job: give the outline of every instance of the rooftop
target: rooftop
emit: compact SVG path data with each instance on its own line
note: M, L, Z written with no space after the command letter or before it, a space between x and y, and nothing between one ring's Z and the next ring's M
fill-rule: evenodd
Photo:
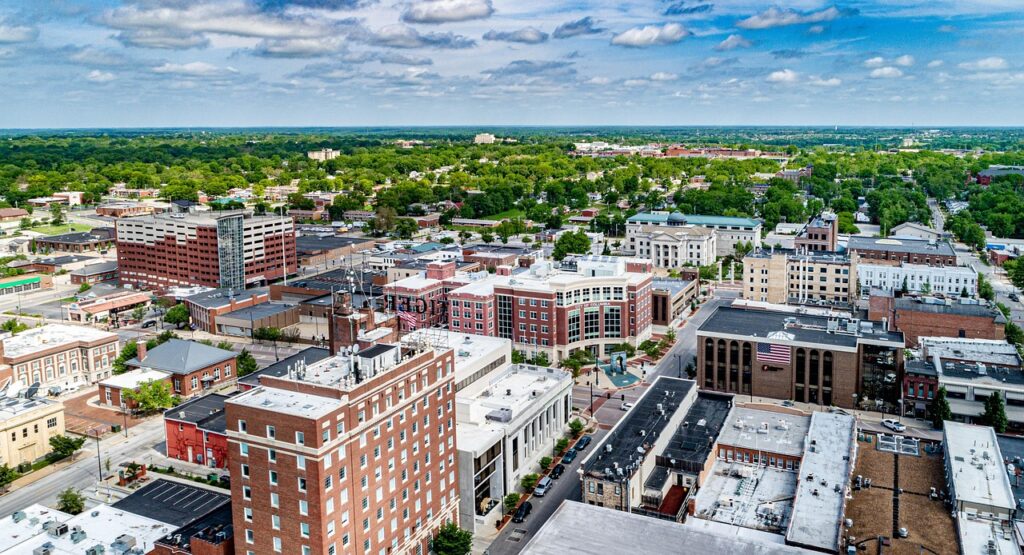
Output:
M230 493L221 492L181 482L159 478L112 505L113 508L132 513L175 526L182 526L211 511L230 502Z
M642 553L679 553L685 545L685 552L713 554L740 553L747 555L782 555L811 553L807 550L772 542L740 533L738 529L706 528L680 524L607 508L570 501L563 501L523 550L523 555L563 555L569 553L585 555L600 555L626 553L639 553L638 546L642 546Z
M948 300L930 298L902 297L895 299L894 307L899 310L937 314L953 314L963 316L989 318L999 324L1006 324L1006 318L997 308L984 304L967 303L952 299Z
M863 340L887 343L893 346L901 347L905 344L902 332L889 332L874 322L849 319L836 319L825 316L768 310L748 309L726 306L721 306L698 328L699 332L770 340L775 343L826 345L854 349ZM834 322L835 330L829 332L830 322Z
M696 494L696 519L692 519L695 523L703 519L729 526L762 531L769 533L782 534L788 525L792 511L792 503L797 487L797 474L792 471L778 469L762 465L758 466L718 459L714 464L708 477ZM778 542L783 538L777 535Z
M342 407L343 403L339 399L275 388L258 387L237 395L226 401L226 403L307 418L316 419L323 417Z
M966 424L947 420L944 424L944 441L946 445L948 473L953 482L953 493L958 501L1003 508L1012 508L1016 506L995 432L991 427Z
M929 357L967 361L1006 366L1020 366L1021 362L1015 346L1002 340L973 339L945 337L920 337L919 342L920 346Z
M254 386L259 384L259 376L265 376L279 377L285 376L298 364L304 364L308 366L331 356L328 349L316 347L309 347L299 352L264 368L246 376L239 378L239 383L242 383Z
M1019 511L1024 501L1024 438L1017 436L1013 436L1001 434L997 436L997 442L1003 458L1007 463L1008 477L1010 486Z
M266 288L260 288L236 291L231 289L212 289L196 293L185 298L189 302L205 308L213 308L230 305L231 300L238 302L246 301L259 295L267 294L269 290Z
M72 515L47 507L37 503L24 508L0 519L0 553L14 553L12 548L30 538L45 531L44 524L52 522L65 522L71 519Z
M855 461L856 421L852 416L837 413L813 412L807 436L807 448L802 459L791 521L785 536L788 542L832 552L838 551L841 538L841 530L845 504L846 490Z
M304 234L296 237L296 248L297 252L305 252L349 247L355 245L375 242L372 238L340 236L331 234L327 235L321 234Z
M125 372L121 374L115 375L100 381L100 385L106 386L119 389L135 389L145 383L152 381L160 381L164 380L168 377L168 373L160 370L156 370L148 368L137 368L137 369Z
M41 241L46 242L85 244L96 242L110 241L106 238L97 236L89 232L72 232L62 234L39 237L36 238L37 243Z
M231 504L227 503L175 530L157 541L162 544L183 548L189 548L192 538L197 536L209 543L217 545L225 541L233 536L233 525Z
M663 279L655 278L652 283L653 290L659 290L668 291L672 296L676 295L689 287L693 280L677 279Z
M804 452L804 445L811 421L810 416L768 410L740 407L735 407L727 424L723 429L718 440L720 444L755 450L762 450L783 455L802 456Z
M237 309L227 313L221 314L218 318L234 319L239 320L257 320L270 317L288 312L295 309L295 305L272 302L266 302L247 307Z
M473 369L476 363L490 357L498 358L501 353L507 353L506 363L511 361L511 340L502 338L469 334L429 328L421 328L408 333L402 338L405 343L415 343L420 342L441 349L446 349L450 348L454 350L456 379L457 384L465 378L463 372L468 369Z
M651 224L639 225L640 232L651 234L661 234L677 236L681 235L696 236L709 236L713 234L713 230L707 227L690 224L672 226L668 226Z
M174 528L172 524L157 520L109 505L101 504L74 516L62 517L60 512L54 511L46 517L59 519L67 525L69 531L58 537L51 535L44 526L45 520L39 519L34 535L25 535L23 540L18 541L2 552L17 555L32 553L40 547L47 546L49 555L80 555L93 546L102 546L107 553L124 553L134 545L141 546L150 546L159 538L171 532ZM84 533L84 539L80 539L77 535L72 540L72 531L77 529ZM29 524L35 517L28 517Z
M732 407L733 401L732 395L703 391L698 391L697 398L686 414L682 423L673 434L662 453L656 453L660 460L689 471L700 471L713 448Z
M79 269L69 272L74 276L86 276L107 273L118 269L118 263L115 261L106 261L108 262L103 262L87 265Z
M847 250L872 250L888 252L905 253L923 255L931 255L955 257L956 253L952 246L947 242L931 242L927 240L906 238L883 238L854 235L849 237L847 244Z
M235 352L206 345L202 343L172 338L166 342L148 351L143 361L139 361L137 357L126 362L126 366L137 367L142 367L164 371L179 375L185 375L235 357Z
M59 347L69 347L83 342L90 343L97 341L117 341L118 335L86 326L79 326L63 324L48 324L41 327L30 328L14 336L3 339L3 353L5 357L16 358Z
M222 433L226 432L226 421L224 415L225 403L231 396L213 393L192 400L165 411L164 416L165 420L171 420L192 423L205 430Z
M697 215L661 212L637 213L629 218L626 223L637 223L666 224L670 222L681 224L690 224L704 226L733 226L745 228L756 228L762 224L759 220L748 218L719 216Z

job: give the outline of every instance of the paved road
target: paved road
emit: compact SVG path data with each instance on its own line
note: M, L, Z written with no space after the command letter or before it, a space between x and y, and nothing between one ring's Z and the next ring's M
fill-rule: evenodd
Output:
M68 487L84 490L93 486L99 481L99 466L97 462L95 440L87 440L86 450L77 455L77 461L62 469L20 489L15 489L0 497L0 516L5 516L34 503L52 506L56 504L57 494ZM162 442L164 438L162 418L153 418L131 429L127 439L122 435L110 436L100 442L101 457L104 463L109 458L112 470L116 472L117 465L122 462L129 462L131 458ZM105 467L103 475L108 475Z

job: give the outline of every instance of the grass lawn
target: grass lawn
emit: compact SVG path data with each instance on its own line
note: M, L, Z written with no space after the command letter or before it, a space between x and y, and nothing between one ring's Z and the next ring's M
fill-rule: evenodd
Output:
M63 224L59 226L46 225L32 228L31 231L33 231L47 235L55 235L72 232L87 232L91 230L91 226L83 224L76 224Z
M516 217L525 218L525 214L522 210L516 209L511 209L506 211L490 216L485 217L480 219L491 220L502 220L507 218L511 219Z

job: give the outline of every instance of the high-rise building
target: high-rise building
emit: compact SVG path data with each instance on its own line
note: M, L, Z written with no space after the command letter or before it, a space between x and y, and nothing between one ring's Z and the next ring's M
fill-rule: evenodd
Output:
M145 288L161 289L173 286L198 285L239 290L255 285L262 285L297 271L294 225L291 218L275 216L255 216L243 211L222 211L218 212L164 214L119 220L116 224L117 251L120 284Z
M225 406L237 554L426 553L431 537L443 523L457 519L459 503L455 438L455 351L416 341L402 344L377 344L356 352L342 353L308 365L297 363L281 376L262 375L259 386L228 399Z

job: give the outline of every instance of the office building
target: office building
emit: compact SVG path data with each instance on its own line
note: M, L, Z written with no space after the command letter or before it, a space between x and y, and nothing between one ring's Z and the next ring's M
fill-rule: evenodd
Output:
M216 211L216 212L165 214L117 220L117 249L120 284L127 286L151 289L163 289L173 286L199 285L240 291L247 287L263 285L298 271L296 255L294 227L291 218L275 216L256 216L240 211Z
M758 248L762 245L761 238L762 223L758 220L748 218L717 216L693 215L684 215L678 212L671 212L658 211L636 214L628 218L626 224L626 233L629 238L630 227L637 228L647 226L661 227L696 226L713 229L715 251L714 256L724 256L735 253L737 243L749 244L753 248Z
M59 324L48 324L43 326L32 328L0 340L0 354L4 363L9 366L14 380L24 388L37 383L44 389L53 388L74 389L98 381L111 375L113 362L119 353L118 335L90 327Z
M64 408L62 403L40 398L2 397L0 401L0 464L15 468L22 464L35 462L51 452L50 438L63 435L65 431Z
M887 238L852 236L847 241L847 251L858 254L861 262L866 263L899 265L900 263L921 264L935 266L957 266L956 252L948 241L940 241L936 242L918 239L891 237Z
M629 255L650 259L657 268L673 269L683 266L704 266L712 264L716 259L716 239L714 231L703 226L685 225L628 225L626 231L627 235L624 249Z
M381 344L290 368L284 376L260 375L259 385L225 401L236 553L422 553L428 550L431 537L443 523L458 519L458 465L455 441L454 351L415 344Z
M904 286L909 293L938 294L947 296L958 297L966 293L966 297L974 297L977 292L977 272L971 267L958 266L952 267L901 263L897 265L860 263L857 267L857 275L861 293L867 293L874 289L889 292L903 291Z
M835 213L825 212L809 219L798 234L794 241L795 249L799 252L836 252L838 243L838 219Z
M832 305L848 306L856 299L857 291L858 267L856 255L851 257L831 252L814 252L800 253L795 251L779 249L753 251L744 257L744 285L741 296L745 299L775 304Z

